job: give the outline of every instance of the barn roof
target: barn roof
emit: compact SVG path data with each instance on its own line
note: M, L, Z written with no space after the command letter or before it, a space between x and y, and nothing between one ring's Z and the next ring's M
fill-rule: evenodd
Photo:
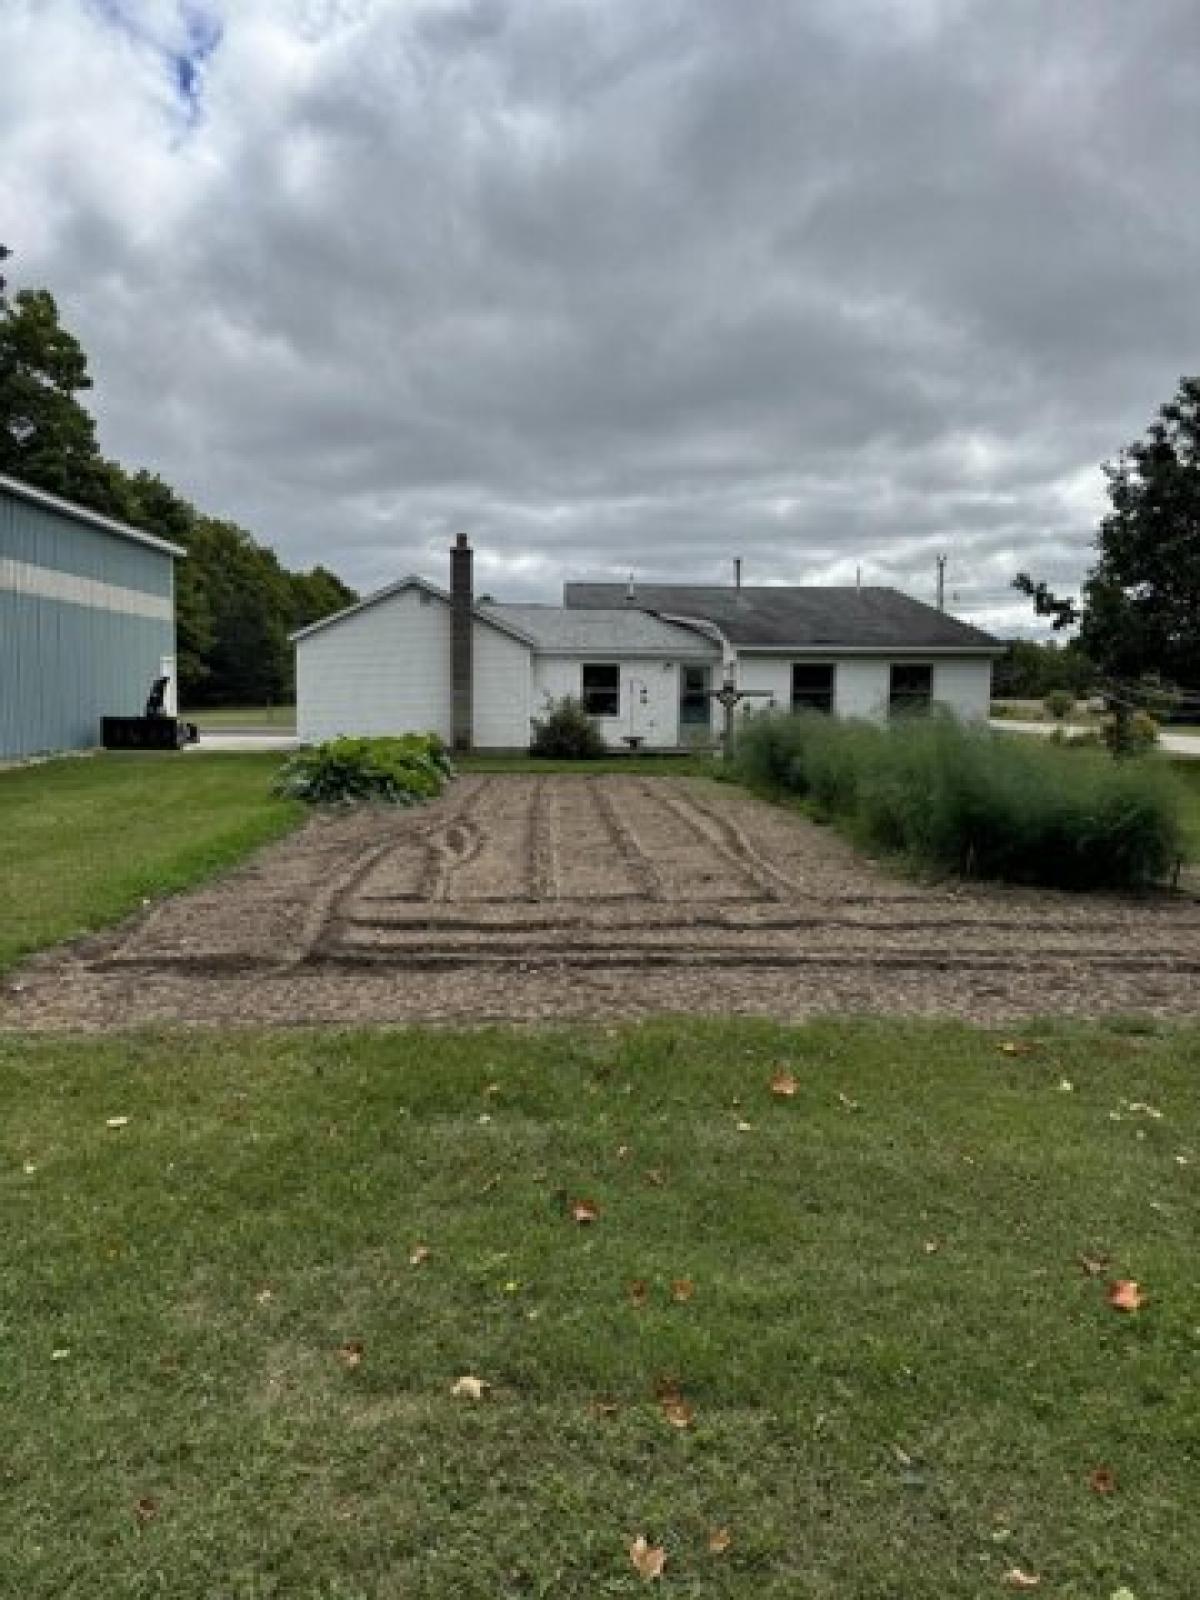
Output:
M100 514L15 478L0 474L0 491L83 524L88 525L175 557L184 557L187 553L183 547L146 533L127 524Z
M629 600L627 584L570 582L564 584L564 600L567 608L643 610L665 617L705 619L715 624L732 644L741 648L888 650L962 650L966 652L999 652L1003 646L992 636L889 587L716 586L637 583Z

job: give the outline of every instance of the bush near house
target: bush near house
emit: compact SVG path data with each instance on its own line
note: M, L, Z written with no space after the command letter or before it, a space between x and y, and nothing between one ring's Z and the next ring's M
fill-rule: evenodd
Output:
M591 760L604 756L607 750L603 737L579 700L569 695L550 702L543 716L534 720L531 755L542 758Z
M904 855L923 867L971 876L1073 889L1140 887L1164 879L1182 853L1181 795L1167 765L1156 760L1115 763L1097 749L1076 749L994 735L942 715L879 726L863 722L838 722L816 715L786 716L768 713L749 718L739 741L737 771L748 782L799 796L868 845Z
M438 796L453 771L444 743L436 733L395 737L343 737L298 751L283 765L275 782L276 793L313 804L340 804L371 801L397 805L411 805Z

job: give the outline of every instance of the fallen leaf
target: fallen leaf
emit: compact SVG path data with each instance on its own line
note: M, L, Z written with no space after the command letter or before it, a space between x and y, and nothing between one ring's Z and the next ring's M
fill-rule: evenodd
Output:
M923 1246L924 1252L928 1255L936 1253L941 1249L941 1242L935 1239L931 1239L926 1241Z
M659 1187L664 1186L666 1181L664 1173L661 1169L648 1169L643 1176L648 1185Z
M106 1127L110 1129L115 1130L123 1128L129 1124L130 1120L129 1115L117 1115L108 1118L106 1121Z
M694 1419L694 1410L691 1405L680 1397L663 1399L660 1404L660 1408L665 1419L671 1426L679 1430L684 1430L690 1427Z
M1070 1079L1065 1078L1061 1078L1058 1084L1058 1088L1060 1092L1073 1092L1074 1086Z
M490 1383L476 1376L467 1374L458 1378L451 1387L451 1393L454 1397L468 1399L474 1401L482 1400L491 1387Z
M1008 1587L1019 1590L1030 1590L1039 1586L1041 1582L1041 1576L1027 1572L1020 1568L1014 1566L1004 1574L1003 1581Z
M610 1419L619 1414L620 1407L618 1402L608 1399L597 1398L590 1403L589 1410L592 1415L601 1419Z
M1088 1276L1095 1277L1103 1276L1110 1264L1110 1258L1106 1255L1091 1256L1084 1254L1079 1257L1079 1262L1083 1270Z
M616 1157L622 1160L627 1158L630 1153L630 1147L624 1144L617 1147L616 1153Z
M263 1305L270 1303L273 1298L273 1291L268 1287L264 1287L258 1291L255 1297L258 1304Z
M649 1288L647 1280L632 1280L628 1287L628 1294L631 1304L637 1309L643 1308L647 1303Z
M493 1082L486 1085L482 1092L485 1097L495 1097L501 1093L501 1085L497 1082Z
M650 1546L644 1535L640 1535L629 1545L629 1555L631 1563L643 1581L653 1581L661 1578L666 1561L666 1553L664 1547Z
M365 1352L365 1346L361 1340L352 1340L344 1342L339 1348L338 1356L344 1366L350 1370L357 1368L362 1362Z
M578 1225L590 1225L598 1220L600 1213L598 1205L593 1201L586 1199L579 1199L572 1204L571 1213L572 1220Z
M1035 1047L1030 1041L1013 1041L1002 1042L998 1047L1001 1052L1010 1056L1026 1055L1032 1053Z
M691 1300L694 1294L694 1282L688 1278L674 1279L671 1285L671 1298L677 1303L685 1303Z
M145 1496L138 1499L134 1507L134 1514L138 1522L143 1525L152 1520L158 1514L158 1503L153 1497Z
M1142 1102L1133 1102L1128 1104L1127 1108L1130 1112L1147 1116L1155 1120L1161 1120L1164 1114L1158 1107Z
M730 1548L732 1541L732 1536L729 1529L724 1527L711 1530L708 1539L708 1551L715 1555L722 1555Z
M795 1096L797 1089L797 1081L793 1073L780 1068L773 1076L770 1081L770 1093L779 1098L789 1098Z
M1101 1466L1094 1469L1088 1479L1089 1486L1095 1493L1104 1495L1114 1493L1117 1487L1115 1476L1111 1469L1106 1466Z
M848 1111L859 1111L861 1108L861 1104L843 1092L838 1091L837 1098L842 1107Z
M1133 1312L1139 1309L1146 1299L1135 1280L1122 1279L1113 1281L1109 1286L1107 1297L1109 1305L1115 1309L1125 1312Z
M483 1113L478 1116L477 1120L479 1124L485 1126L490 1124L493 1120L490 1114L486 1113Z
M61 1361L67 1359L70 1354L69 1346L55 1349L51 1353L51 1360L56 1361Z
M1176 1165L1183 1167L1191 1164L1191 1158L1183 1154L1176 1154L1173 1159ZM26 1170L28 1171L30 1164L27 1164Z
M23 1165L23 1170L25 1175L33 1175L37 1170L36 1164L30 1160L26 1160ZM1177 1157L1177 1161L1181 1161L1181 1158Z
M736 1130L745 1133L753 1131L753 1125L749 1122L739 1120L736 1125Z
M411 1250L408 1258L410 1266L415 1267L421 1266L432 1257L432 1248L423 1243L417 1243Z

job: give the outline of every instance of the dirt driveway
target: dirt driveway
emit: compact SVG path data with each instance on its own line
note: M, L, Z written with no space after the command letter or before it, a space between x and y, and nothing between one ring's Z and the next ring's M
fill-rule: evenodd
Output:
M1025 1014L1200 1013L1200 902L1163 896L1139 900L912 884L859 856L834 834L728 786L697 780L630 776L466 776L427 809L323 817L205 889L166 901L112 933L36 959L0 994L0 1027L109 1027L163 1020L223 1024L628 1017L666 1012L768 1014L783 1018L851 1011L952 1015L993 1021Z

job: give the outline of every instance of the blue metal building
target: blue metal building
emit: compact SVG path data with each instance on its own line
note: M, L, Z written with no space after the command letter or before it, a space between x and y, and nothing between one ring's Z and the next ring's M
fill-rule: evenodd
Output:
M174 560L186 553L181 548L0 474L0 760L98 745L102 715L140 714L152 679L166 673L175 687Z

